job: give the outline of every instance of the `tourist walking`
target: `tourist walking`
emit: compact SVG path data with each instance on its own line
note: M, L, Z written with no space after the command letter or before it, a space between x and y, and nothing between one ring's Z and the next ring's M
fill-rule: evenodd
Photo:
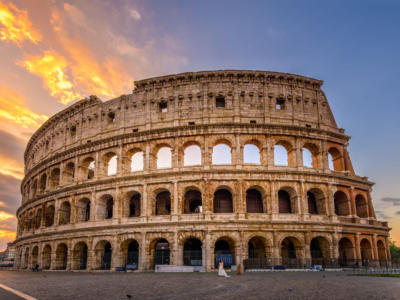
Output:
M223 277L229 277L231 276L227 275L226 270L225 272L224 265L222 259L219 261L218 270L218 276Z

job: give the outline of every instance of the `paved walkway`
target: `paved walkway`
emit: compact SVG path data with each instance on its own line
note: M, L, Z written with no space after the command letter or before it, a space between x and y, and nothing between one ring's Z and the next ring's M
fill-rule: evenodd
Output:
M247 273L241 276L233 274L231 278L218 278L215 273L84 273L62 272L44 272L34 273L30 272L0 271L0 283L23 292L38 299L136 299L276 299L280 298L285 299L399 299L400 291L400 278L392 278L349 276L343 272L289 272Z

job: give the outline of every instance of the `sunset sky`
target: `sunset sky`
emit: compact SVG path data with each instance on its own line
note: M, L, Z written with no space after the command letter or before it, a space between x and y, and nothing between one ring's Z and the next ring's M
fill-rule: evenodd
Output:
M299 74L324 80L323 87L338 124L352 137L349 148L352 161L358 175L367 176L376 183L372 196L378 219L389 221L392 238L400 245L400 97L397 90L400 86L400 1L278 1L185 1L136 1L112 0L106 1L0 0L0 250L15 238L16 223L15 212L21 201L19 186L23 175L23 152L29 137L49 117L81 98L96 95L103 100L131 92L134 80L173 73L214 69L236 69L267 70Z

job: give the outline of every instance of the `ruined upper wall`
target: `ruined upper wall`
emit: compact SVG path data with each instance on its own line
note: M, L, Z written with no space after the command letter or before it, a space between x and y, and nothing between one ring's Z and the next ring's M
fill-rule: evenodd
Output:
M28 143L25 153L25 168L26 172L39 162L59 152L84 144L112 136L148 130L180 126L214 124L218 123L269 124L278 124L284 126L296 126L320 129L343 135L344 130L338 128L326 98L321 88L323 81L296 75L276 72L223 70L176 74L137 81L132 93L104 102L93 96L78 102L53 116L36 131ZM224 107L216 107L222 103L224 101Z

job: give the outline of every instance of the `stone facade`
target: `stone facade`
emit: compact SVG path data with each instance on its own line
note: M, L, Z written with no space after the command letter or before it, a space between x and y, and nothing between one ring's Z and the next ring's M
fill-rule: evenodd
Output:
M157 77L136 82L132 93L104 102L93 96L76 103L52 117L31 137L25 152L25 177L21 183L22 205L17 211L18 229L16 242L18 268L29 268L37 263L43 269L94 269L123 267L127 264L136 264L139 270L151 270L156 263L180 265L193 263L202 265L208 270L214 269L216 254L231 255L235 264L260 257L274 264L284 264L294 259L302 264L310 264L313 259L350 260L390 261L387 223L376 220L371 197L372 182L355 174L347 150L349 138L337 125L321 87L322 81L291 74L259 71L208 71ZM224 156L231 162L222 165L213 163L213 153L222 144L228 151ZM282 146L287 157L287 165L276 165L274 154L277 146ZM201 163L188 165L186 150L191 147ZM248 146L258 150L250 164L245 158ZM306 167L303 158L305 152L310 153L312 162ZM158 159L162 152L168 164L161 168Z

